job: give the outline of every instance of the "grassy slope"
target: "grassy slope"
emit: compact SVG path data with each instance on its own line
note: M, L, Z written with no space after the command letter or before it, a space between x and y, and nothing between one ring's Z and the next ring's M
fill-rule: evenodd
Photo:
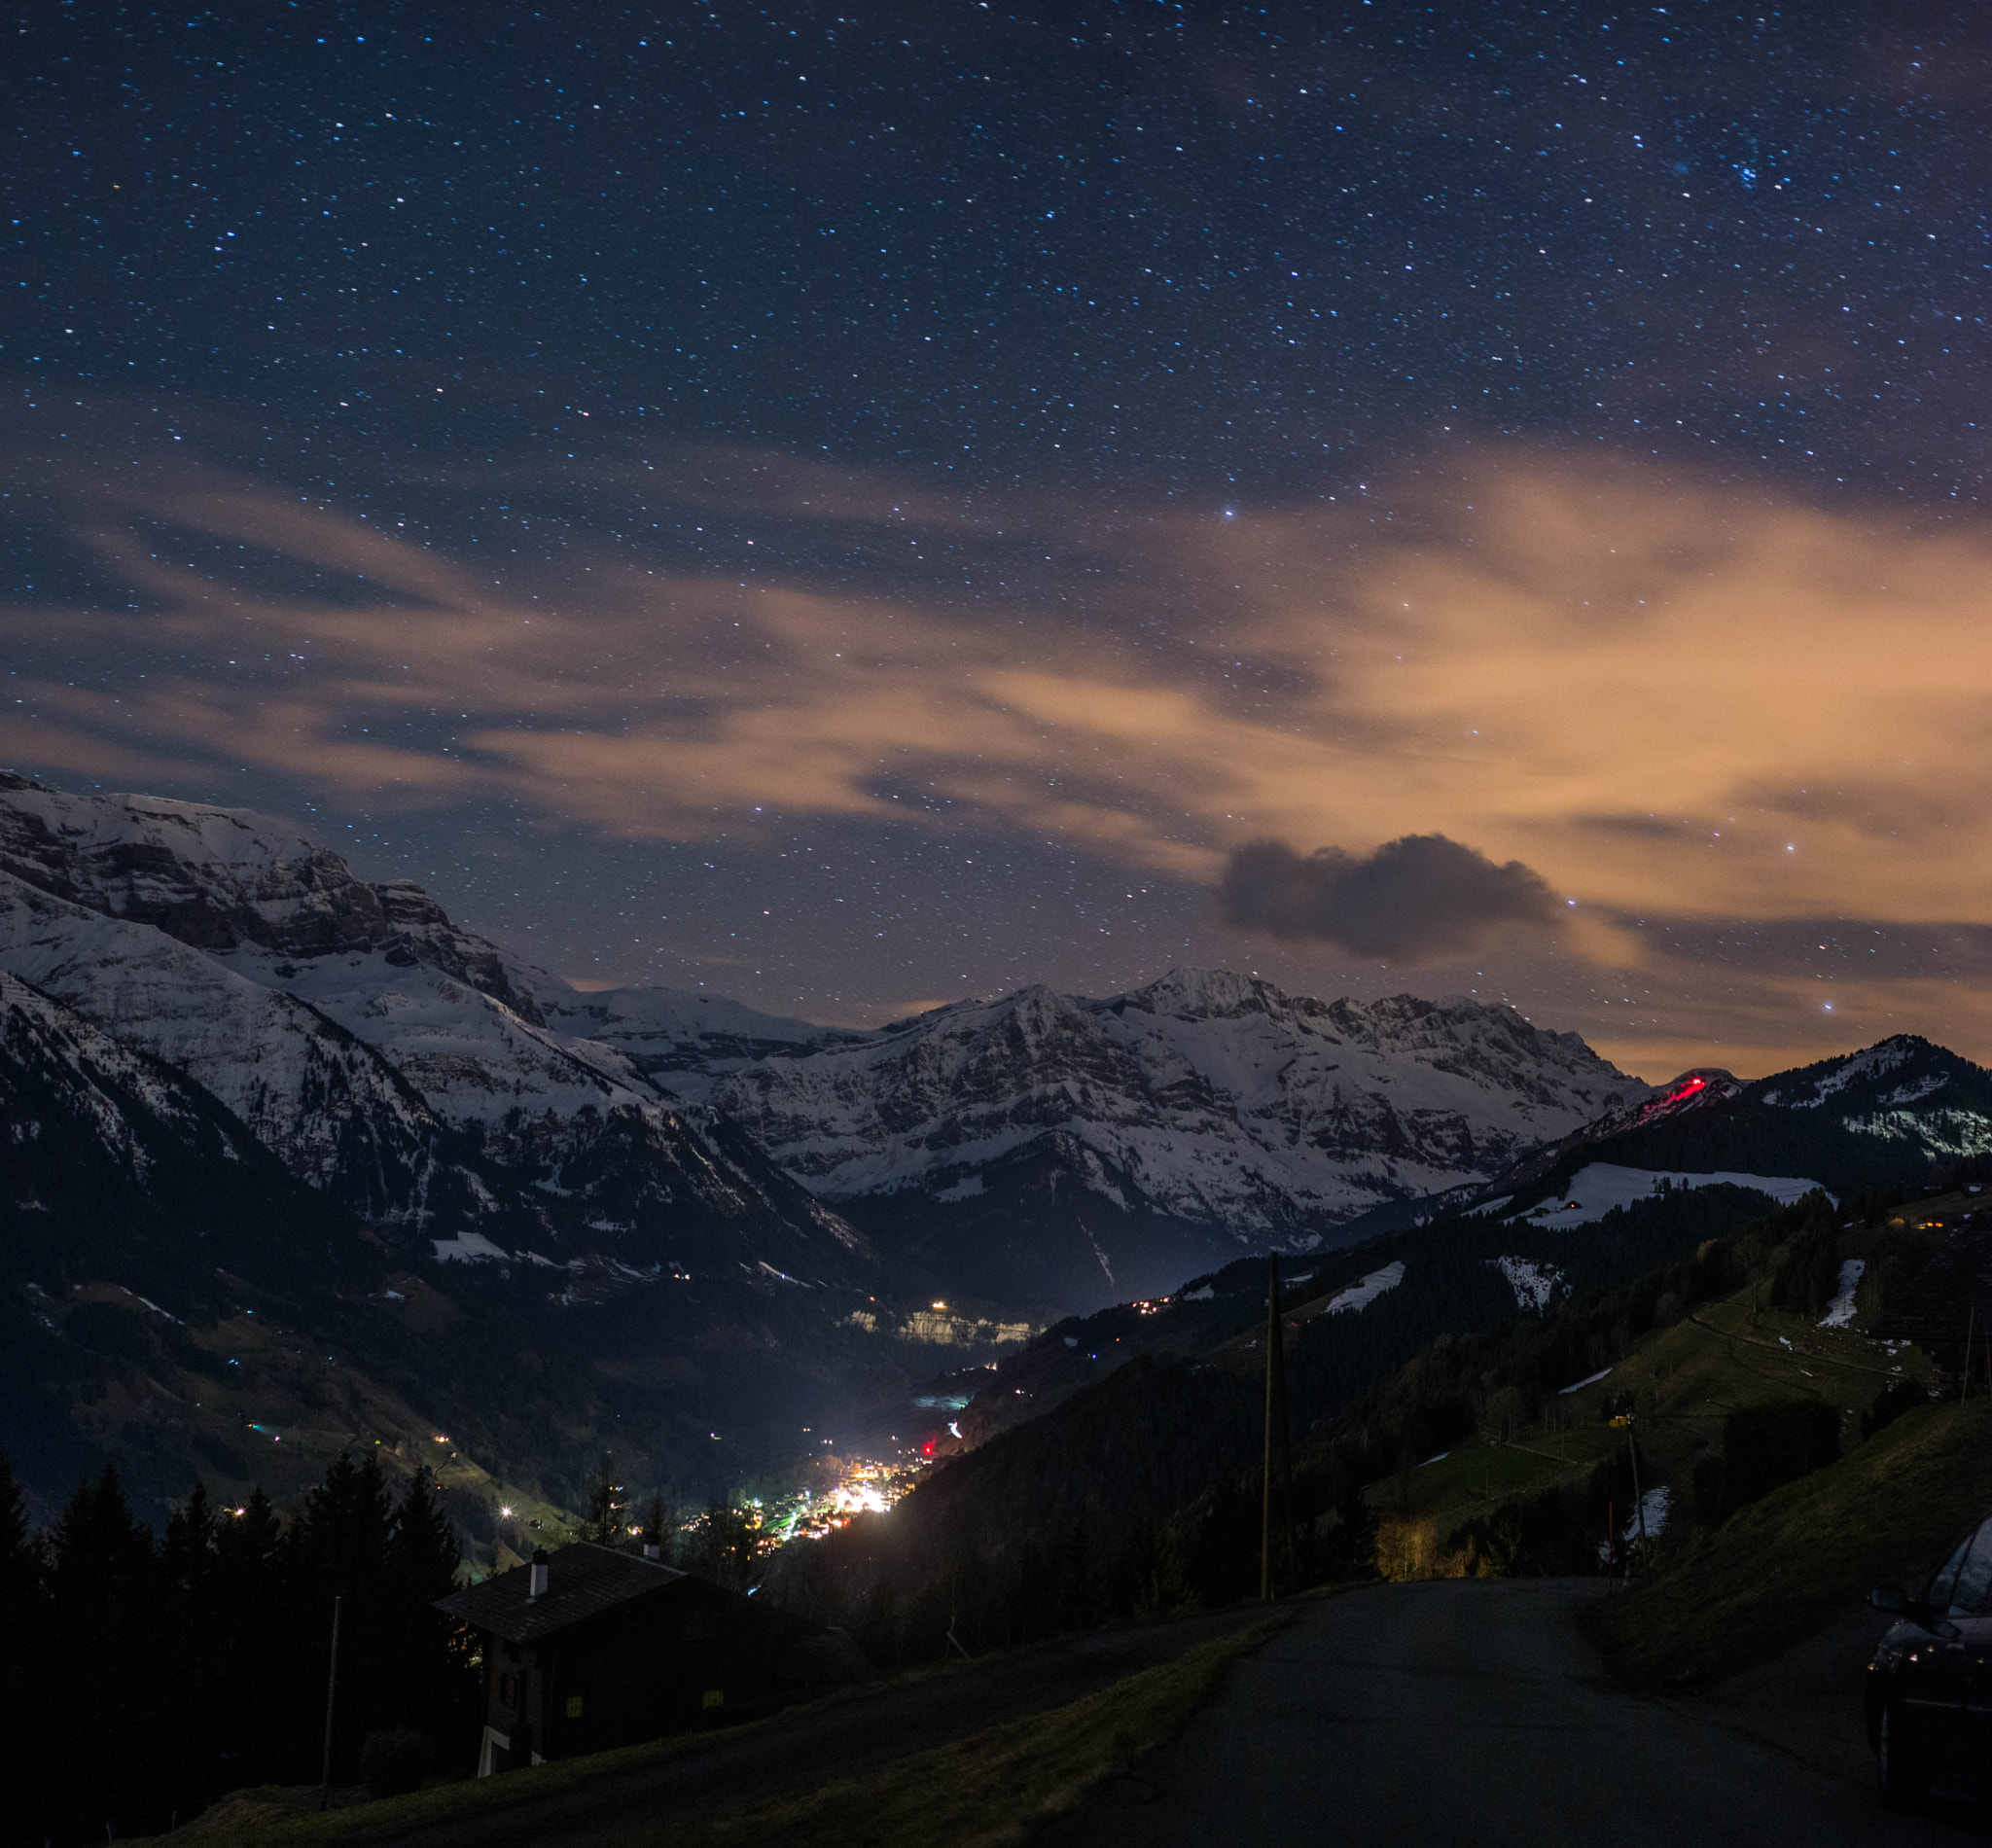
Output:
M1724 1412L1734 1406L1776 1397L1820 1397L1843 1412L1848 1442L1858 1440L1859 1419L1893 1377L1894 1364L1911 1377L1928 1378L1933 1368L1927 1356L1905 1349L1897 1362L1862 1332L1865 1315L1845 1330L1819 1329L1809 1319L1756 1307L1761 1285L1723 1301L1699 1304L1690 1318L1645 1337L1596 1384L1549 1402L1545 1417L1500 1441L1482 1435L1454 1447L1444 1460L1416 1471L1411 1480L1408 1509L1401 1502L1405 1485L1393 1478L1371 1485L1369 1497L1380 1510L1430 1522L1440 1544L1460 1524L1514 1496L1583 1479L1623 1439L1604 1426L1602 1408L1630 1395L1638 1410L1647 1485L1666 1484L1675 1491L1677 1519L1691 1517L1691 1466L1703 1446L1720 1443Z
M1425 1525L1435 1562L1457 1526L1519 1494L1581 1481L1623 1440L1604 1426L1603 1412L1629 1398L1637 1408L1648 1483L1674 1489L1678 1521L1691 1519L1690 1481L1696 1453L1720 1441L1722 1415L1731 1406L1770 1398L1815 1396L1841 1410L1847 1450L1838 1465L1778 1491L1676 1555L1659 1581L1589 1611L1583 1624L1614 1666L1636 1685L1669 1691L1706 1686L1799 1640L1874 1584L1896 1581L1929 1565L1973 1521L1992 1509L1992 1400L1934 1405L1911 1413L1863 1443L1858 1418L1891 1378L1931 1378L1930 1358L1906 1347L1893 1357L1864 1333L1867 1314L1843 1331L1760 1307L1761 1286L1696 1308L1691 1317L1644 1338L1596 1384L1549 1402L1547 1417L1502 1441L1479 1436L1410 1475L1371 1485L1369 1496L1380 1510ZM1968 1203L1946 1199L1921 1203L1920 1212Z
M1992 1507L1992 1398L1934 1405L1908 1413L1828 1469L1786 1486L1732 1517L1656 1582L1588 1610L1581 1621L1614 1666L1636 1684L1671 1691L1708 1685L1802 1638L1872 1585L1895 1582L1936 1562L1944 1547Z
M1169 1741L1217 1687L1231 1663L1262 1646L1293 1617L1283 1612L1076 1701L904 1759L869 1777L832 1782L795 1796L703 1821L590 1835L591 1841L695 1848L789 1842L874 1848L967 1847L1022 1841L1039 1824L1072 1807L1092 1788ZM460 1783L322 1814L296 1815L292 1803L316 1793L243 1791L166 1840L218 1848L336 1848L394 1840L419 1829L473 1820L700 1749L711 1737L697 1734L558 1762L502 1778ZM730 1728L724 1737L781 1724L779 1716L753 1728Z
M1001 1848L1027 1840L1044 1823L1070 1810L1091 1790L1170 1741L1217 1688L1231 1663L1261 1647L1293 1618L1284 1613L1230 1637L1221 1638L1064 1707L1004 1725L902 1761L872 1777L838 1781L797 1797L698 1824L654 1827L618 1839L615 1848L748 1848L779 1843L813 1848Z

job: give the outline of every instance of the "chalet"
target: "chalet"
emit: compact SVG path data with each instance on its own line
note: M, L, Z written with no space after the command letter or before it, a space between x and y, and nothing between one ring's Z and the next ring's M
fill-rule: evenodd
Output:
M475 1631L481 1641L484 1721L478 1775L619 1747L871 1672L846 1636L647 1557L592 1543L576 1543L438 1601L438 1608Z

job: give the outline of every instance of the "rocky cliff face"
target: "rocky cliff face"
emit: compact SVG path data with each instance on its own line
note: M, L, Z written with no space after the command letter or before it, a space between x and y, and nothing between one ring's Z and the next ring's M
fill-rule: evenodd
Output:
M43 788L14 773L0 770L0 869L39 889L113 918L150 925L194 948L224 953L251 946L282 959L310 961L340 953L378 954L392 967L434 966L535 1019L533 1001L512 984L504 957L491 945L456 928L421 888L409 881L364 882L354 877L342 860L279 822L253 813L133 795L95 799Z

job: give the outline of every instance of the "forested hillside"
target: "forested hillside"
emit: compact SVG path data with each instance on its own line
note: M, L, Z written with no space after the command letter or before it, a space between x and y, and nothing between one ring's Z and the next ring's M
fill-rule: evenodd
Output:
M1264 1266L1240 1265L1199 1283L1180 1308L1203 1333L1189 1352L1165 1306L1144 1315L1141 1305L1061 1325L997 1371L1027 1378L1034 1360L1064 1371L1128 1354L1102 1378L946 1463L886 1517L865 1517L816 1549L784 1555L774 1569L774 1588L853 1624L885 1658L913 1658L944 1647L945 1616L986 1647L1061 1625L1244 1596L1258 1585L1263 1398ZM1511 1253L1520 1230L1459 1218L1336 1259L1286 1292L1292 1481L1276 1485L1295 1538L1281 1569L1288 1585L1377 1571L1375 1514L1363 1491L1493 1423L1512 1428L1541 1415L1569 1385L1619 1361L1643 1336L1757 1277L1793 1276L1813 1292L1836 1218L1824 1197L1765 1214L1762 1196L1725 1188L1659 1196L1563 1238L1569 1276L1540 1309L1524 1308L1496 1259ZM1403 1262L1404 1281L1348 1313L1307 1313L1359 1277Z

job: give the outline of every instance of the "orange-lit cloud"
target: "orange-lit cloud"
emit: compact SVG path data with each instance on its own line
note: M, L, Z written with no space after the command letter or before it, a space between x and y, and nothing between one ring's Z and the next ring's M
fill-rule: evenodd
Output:
M392 523L198 469L64 485L70 537L136 607L68 606L53 655L47 604L0 611L17 672L0 724L0 756L78 776L162 780L175 766L243 764L369 800L429 805L495 795L619 838L691 838L859 816L916 831L1047 837L1138 872L1216 884L1232 849L1260 836L1365 855L1386 840L1437 834L1540 873L1556 895L1563 953L1669 983L1682 972L1637 920L1866 918L1928 927L1987 916L1992 845L1992 545L1977 531L1916 532L1638 469L1574 469L1519 452L1418 495L1240 514L1108 510L1014 494L959 502L832 465L708 451L659 467L605 464L597 486L712 510L766 540L718 562L574 540L557 568L412 537Z

